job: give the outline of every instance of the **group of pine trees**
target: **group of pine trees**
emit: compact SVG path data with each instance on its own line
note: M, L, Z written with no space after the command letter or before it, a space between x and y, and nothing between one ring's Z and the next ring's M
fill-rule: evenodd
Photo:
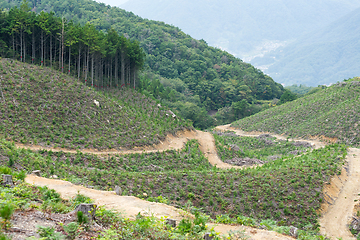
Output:
M122 35L120 35L113 29L109 29L106 33L102 31L98 31L93 25L87 24L83 26L74 23L63 18L56 17L53 13L42 12L38 15L30 9L27 2L24 0L20 7L15 7L7 11L0 11L0 55L3 57L10 57L25 62L58 68L62 72L66 71L71 74L84 81L87 85L103 89L117 87L130 86L135 88L137 83L136 77L138 71L143 65L145 58L145 54L140 46L138 41L129 39Z

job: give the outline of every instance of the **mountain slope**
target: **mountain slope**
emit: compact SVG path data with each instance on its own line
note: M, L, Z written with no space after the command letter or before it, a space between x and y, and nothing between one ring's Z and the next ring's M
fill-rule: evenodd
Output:
M156 143L170 132L175 132L191 125L183 120L178 118L174 119L166 115L166 109L158 107L154 101L132 90L124 90L115 94L105 95L85 86L73 78L54 70L6 59L0 59L1 80L0 123L0 132L6 138L17 142L37 144L44 146L55 146L69 148L87 148L108 149L131 148L135 146L151 145ZM96 105L95 100L99 102L99 106Z
M131 0L119 6L138 15L145 18L162 21L179 27L185 32L198 39L205 39L210 45L220 47L242 58L246 56L272 48L287 41L298 38L303 34L321 27L346 14L360 6L359 1L351 1L330 0L312 1L280 0L272 1L250 0L241 1L229 0L222 1L214 0L209 1L207 0L193 1L187 0L182 1L178 0L173 1L153 0ZM264 49L255 49L259 47L264 47Z
M62 16L75 22L83 24L88 22L93 24L99 29L106 31L111 27L126 37L139 40L142 47L147 54L144 73L141 77L145 83L144 89L157 98L165 99L173 103L180 102L177 106L184 105L188 102L196 106L195 112L200 112L202 107L207 110L216 110L245 99L250 103L260 100L271 100L275 98L280 98L284 90L282 85L275 83L271 78L249 64L245 63L226 52L216 48L209 47L205 41L193 39L178 28L160 22L145 20L121 9L100 4L89 0L69 0L65 2L56 0L48 0L44 1L31 3L33 10L37 12L43 11L54 11L57 16ZM20 4L20 0L14 0L9 2L0 2L0 7L7 8ZM162 84L153 84L159 80ZM149 79L154 81L144 81Z
M360 78L354 78L354 79L344 82L335 85L299 99L265 111L241 120L237 121L232 124L233 127L240 128L245 131L256 131L273 132L286 135L300 137L319 136L323 136L337 140L342 143L345 143L349 145L360 146L360 135L358 130L360 123Z
M309 86L316 86L320 84L326 84L335 83L339 80L350 78L356 76L360 76L360 27L358 23L360 22L360 7L354 11L338 20L323 28L306 35L284 48L276 52L265 56L269 61L259 58L252 61L253 64L259 65L263 64L265 65L273 63L265 72L273 77L276 81L287 85L298 84L305 84Z

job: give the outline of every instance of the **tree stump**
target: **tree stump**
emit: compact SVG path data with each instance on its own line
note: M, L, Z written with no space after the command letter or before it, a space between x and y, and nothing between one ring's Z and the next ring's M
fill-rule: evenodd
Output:
M78 205L75 210L76 213L80 211L90 219L88 220L93 220L95 219L96 205L94 204L83 204L85 203Z
M174 228L176 227L176 220L172 219L166 219L166 224L169 225Z
M204 238L204 240L211 240L215 237L209 235L211 234L209 233L205 233Z
M119 186L115 186L115 193L118 195L122 195L122 191L120 187Z
M35 170L31 173L37 176L41 177L41 171L39 170Z
M3 178L3 185L7 187L14 187L13 178L12 180L12 175L5 175L4 173Z

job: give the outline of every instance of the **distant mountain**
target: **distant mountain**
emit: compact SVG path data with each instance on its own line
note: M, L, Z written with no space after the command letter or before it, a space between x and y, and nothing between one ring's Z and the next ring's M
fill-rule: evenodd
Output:
M305 84L309 86L316 86L320 84L329 84L356 76L360 76L360 7L345 16L323 28L305 35L282 49L278 49L275 53L270 53L261 58L254 59L251 63L257 66L274 64L264 71L271 76L276 81L285 85L300 84Z
M246 61L255 55L260 54L273 49L299 37L303 34L314 30L324 26L355 9L360 6L360 1L354 0L319 0L315 1L307 0L302 1L292 0L274 0L270 1L256 0L244 0L240 1L232 0L200 0L196 1L186 0L131 0L119 6L138 15L145 18L162 21L179 27L186 33L197 39L203 39L213 46L219 47Z

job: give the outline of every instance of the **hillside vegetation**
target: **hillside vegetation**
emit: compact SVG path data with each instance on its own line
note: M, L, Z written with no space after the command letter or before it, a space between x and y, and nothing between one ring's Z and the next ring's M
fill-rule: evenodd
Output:
M271 132L288 135L294 137L324 136L330 138L338 139L339 142L356 146L360 146L360 140L359 127L360 123L359 119L360 115L360 78L357 77L334 85L328 88L320 90L313 94L298 99L294 101L265 111L241 120L237 121L232 124L233 127L240 128L245 131L254 131Z
M262 220L270 220L263 226L269 227L270 221L275 225L282 226L282 232L288 232L290 224L307 231L316 230L318 226L318 211L323 200L322 187L324 182L329 181L330 177L341 172L343 160L346 155L346 147L338 145L333 145L291 158L282 157L256 168L223 170L209 166L195 141L188 143L183 150L156 153L132 154L121 156L98 157L94 155L78 153L74 154L68 153L46 151L32 152L31 150L17 149L14 144L1 139L0 144L0 163L18 170L29 172L35 169L41 170L43 177L56 176L74 183L106 190L112 190L116 185L120 186L124 196L130 195L139 197L149 201L156 201L202 212L220 223L234 223L255 226ZM169 157L177 160L174 163L167 161ZM274 154L280 149L274 149L270 154ZM184 165L183 167L171 167L175 165Z
M124 217L119 213L105 209L105 206L97 206L93 220L81 212L75 212L78 205L82 203L88 204L95 202L84 195L79 194L68 200L61 199L60 194L46 187L37 187L23 182L26 175L22 172L14 171L7 167L0 167L0 173L12 175L15 182L14 188L3 186L2 177L0 180L0 188L1 196L0 201L1 207L0 212L1 216L0 227L1 227L0 238L5 240L14 239L95 239L103 240L112 239L155 239L159 240L178 239L185 239L194 240L199 239L203 236L205 232L210 232L214 235L216 240L225 239L230 239L225 236L221 238L212 230L206 226L207 218L197 215L195 219L185 219L179 223L177 228L173 228L168 225L165 219L158 219L153 216L144 216L139 213L134 221ZM12 229L21 229L19 232Z
M121 36L139 41L142 48L146 54L143 74L138 77L141 84L135 86L140 91L162 101L173 108L178 109L181 114L191 109L195 114L183 116L192 120L196 127L205 128L215 123L211 118L207 117L207 111L220 109L244 100L252 106L242 112L253 113L260 110L254 109L260 100L271 100L275 98L280 98L284 90L282 86L251 65L243 62L227 52L217 48L209 47L205 41L194 39L176 27L159 22L143 19L119 8L107 6L94 1L86 0L77 1L73 0L64 1L48 0L46 1L34 1L29 4L30 8L37 13L54 11L55 16L65 18L65 28L70 20L77 24L85 25L90 24L103 32L110 33L112 28ZM4 27L2 32L3 42L7 47L23 45L21 39L41 39L41 32L24 31L24 28L17 27L16 17L8 20L5 13L2 13L1 25L10 27ZM59 46L62 36L61 28L43 32L46 43L50 45L52 38L54 46ZM87 70L91 65L88 60L84 61L84 54L89 55L84 49L79 52L79 44L72 43L71 38L63 50L66 57L70 46L72 52L81 54L82 64L87 63ZM7 11L16 6L21 6L21 0L0 1L0 7ZM101 62L107 77L109 70L109 63L112 52L108 50L109 55ZM105 48L95 49L90 48L90 56L93 60L92 52L99 52L100 57L104 49L112 46L111 42L107 41L102 44ZM33 47L39 50L39 46L30 41L24 48L23 52L30 54ZM33 58L36 62L40 62L40 54L25 57L29 61ZM8 57L12 56L12 52L3 54ZM86 36L85 43L89 40ZM19 60L22 55L17 55ZM59 70L63 66L57 66Z
M68 75L46 67L31 65L7 59L0 59L0 74L1 78L0 87L0 127L1 135L10 140L27 144L36 144L44 146L53 146L69 148L76 148L117 149L156 144L169 133L192 126L180 118L173 118L166 112L166 108L157 106L156 102L132 90L124 89L115 93L98 91L86 86ZM99 102L99 106L95 105L95 100Z

